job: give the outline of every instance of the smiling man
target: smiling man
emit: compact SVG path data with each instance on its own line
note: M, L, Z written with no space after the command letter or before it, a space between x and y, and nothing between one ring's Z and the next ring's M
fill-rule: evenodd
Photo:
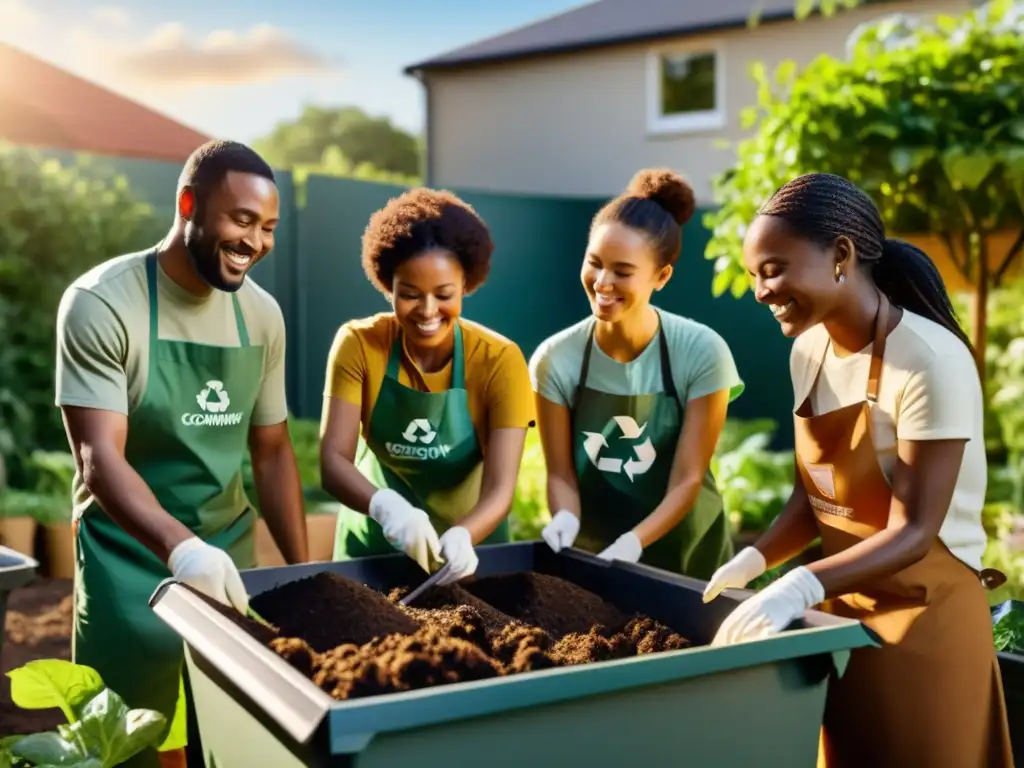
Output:
M285 331L282 313L274 298L245 276L272 249L280 202L272 169L250 148L233 142L210 142L193 152L179 178L174 226L161 243L146 251L116 257L88 271L66 290L57 314L56 396L77 467L73 488L77 556L73 661L93 667L131 708L152 708L167 716L167 733L159 754L151 749L126 764L133 766L184 766L185 718L180 683L183 657L181 640L150 609L147 601L160 581L172 576L214 599L246 612L248 600L238 570L255 566L254 511L243 487L242 461L249 450L261 510L288 563L305 562L308 556L299 475L288 431L284 373Z

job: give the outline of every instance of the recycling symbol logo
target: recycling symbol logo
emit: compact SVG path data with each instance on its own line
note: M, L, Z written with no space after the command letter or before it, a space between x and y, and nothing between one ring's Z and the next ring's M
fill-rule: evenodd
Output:
M207 381L205 387L196 397L198 405L203 411L211 413L224 413L230 405L230 400L222 382L215 380Z
M436 433L426 419L419 418L411 420L401 436L409 443L414 444L418 442L424 445L428 445L436 438Z
M634 446L634 455L625 460L601 456L602 449L607 449L609 445L604 435L597 432L584 432L584 448L591 462L598 470L612 474L624 473L631 481L650 470L656 458L656 451L649 436ZM621 433L618 439L639 440L642 436L647 424L640 426L631 416L617 416L613 418Z

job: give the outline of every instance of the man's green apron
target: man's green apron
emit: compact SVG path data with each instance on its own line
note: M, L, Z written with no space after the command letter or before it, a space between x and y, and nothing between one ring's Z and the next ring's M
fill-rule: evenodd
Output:
M164 509L206 542L227 551L240 569L255 567L254 515L243 490L241 471L252 414L262 379L264 349L251 345L237 296L232 297L241 346L222 347L158 339L157 263L155 250L146 257L150 339L147 387L138 406L129 416L125 459L147 484ZM168 735L161 750L186 746L182 640L149 608L148 600L160 581L171 576L168 567L93 504L76 520L76 610L73 643L73 661L96 668L108 686L122 696L129 707L155 709L168 718ZM125 765L158 766L156 750L148 750Z
M427 513L439 535L469 513L479 500L483 468L483 456L475 428L471 420L465 383L463 338L461 326L456 323L450 389L439 393L424 392L406 387L399 382L399 371L403 350L401 332L396 338L390 352L386 372L372 412L365 442L360 437L355 465L375 486L394 489L411 504ZM339 560L394 553L395 549L384 536L381 526L369 516L343 506L338 513L333 558ZM504 543L510 539L507 517L482 544Z
M571 410L573 427L574 455L581 505L580 531L573 546L597 554L650 515L666 495L684 414L672 376L669 350L659 317L659 338L663 392L637 395L614 395L585 387L595 334L592 327L581 365L580 377ZM727 517L712 472L708 469L694 505L674 529L644 550L640 563L705 580L734 554Z

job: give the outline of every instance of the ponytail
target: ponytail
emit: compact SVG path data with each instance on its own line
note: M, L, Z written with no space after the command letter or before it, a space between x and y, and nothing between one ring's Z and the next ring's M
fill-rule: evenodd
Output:
M920 249L908 242L893 238L885 238L880 258L871 262L873 279L878 287L894 304L940 324L956 336L974 353L970 340L960 325L953 305L939 271L930 257Z

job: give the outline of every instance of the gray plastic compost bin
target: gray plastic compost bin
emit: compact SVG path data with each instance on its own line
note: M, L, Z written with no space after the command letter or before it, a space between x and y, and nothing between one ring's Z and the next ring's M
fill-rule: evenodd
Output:
M167 580L150 599L156 613L182 637L207 766L222 768L333 766L498 767L645 764L719 767L814 766L827 688L833 676L842 673L852 648L878 644L876 637L860 623L813 611L797 626L768 639L727 647L701 647L344 701L334 700L275 654L183 586ZM663 622L696 643L708 643L726 616L749 592L732 590L707 605L701 600L704 583L638 565L610 564L575 550L556 555L542 543L529 542L479 547L478 577L501 573L534 571L567 579L630 611L643 613ZM243 578L251 595L325 570L341 574L380 590L422 581L424 575L402 554L335 563L319 563L244 571Z
M27 585L34 579L38 568L38 562L32 558L8 547L0 546L0 662L2 662L3 650L6 640L5 618L9 594L14 590Z

